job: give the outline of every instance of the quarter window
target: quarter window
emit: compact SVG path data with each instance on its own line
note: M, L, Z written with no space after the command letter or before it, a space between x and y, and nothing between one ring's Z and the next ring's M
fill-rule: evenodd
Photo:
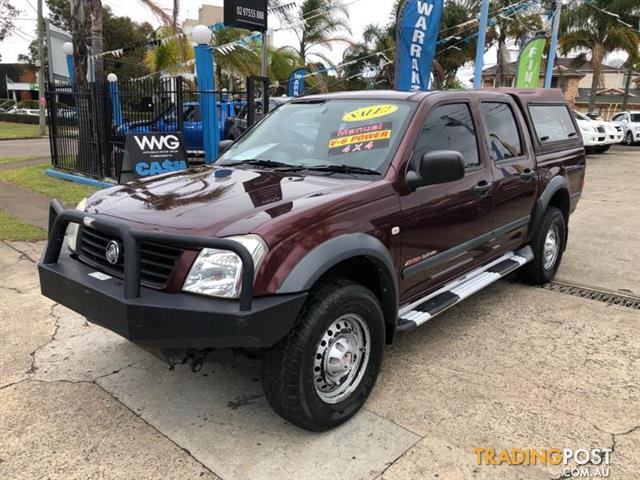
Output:
M510 159L522 156L522 147L517 125L513 112L509 105L505 103L492 102L482 103L482 114L489 133L489 147L491 154L491 158L495 161Z
M563 105L530 105L529 110L530 114L535 130L539 142L544 145L553 142L569 140L575 138L577 134L567 107Z
M416 155L420 158L426 153L439 150L452 150L460 152L464 158L466 167L469 168L480 165L475 130L470 110L467 104L450 104L437 107L431 111L424 125L416 147Z

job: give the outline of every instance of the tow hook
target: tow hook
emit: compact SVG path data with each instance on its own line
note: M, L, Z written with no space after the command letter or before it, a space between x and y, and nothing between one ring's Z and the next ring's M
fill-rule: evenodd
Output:
M203 367L204 363L205 355L207 355L199 351L191 351L187 353L186 362L193 373L197 373L201 371Z

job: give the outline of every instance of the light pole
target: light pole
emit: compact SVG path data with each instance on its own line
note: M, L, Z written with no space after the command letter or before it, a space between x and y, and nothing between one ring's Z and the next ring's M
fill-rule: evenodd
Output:
M544 88L551 88L553 72L553 70L558 42L559 29L562 5L566 4L567 0L556 0L556 7L554 15L550 45L547 57L546 71L545 76Z
M43 137L46 133L46 129L45 106L46 102L44 88L44 32L43 9L43 0L38 0L37 7L37 22L38 26L37 30L38 38L38 60L39 64L38 75L38 86L39 108L39 135Z
M207 26L199 25L193 29L191 36L196 45L195 54L196 72L200 106L203 125L204 155L205 163L213 163L216 159L218 150L220 130L219 130L217 114L217 102L215 89L214 62L213 53L209 45L212 37L212 32Z
M480 89L482 82L482 75L484 55L484 48L486 41L486 35L488 23L489 0L482 0L481 11L479 23L479 29L476 54L475 64L474 85L474 89Z

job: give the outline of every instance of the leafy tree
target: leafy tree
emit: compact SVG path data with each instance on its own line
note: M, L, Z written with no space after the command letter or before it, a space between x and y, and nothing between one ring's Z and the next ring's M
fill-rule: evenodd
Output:
M168 38L174 36L171 27L163 27L156 32L156 38L160 39L167 38L160 44L147 50L144 57L144 62L148 70L153 73L160 72L165 72L174 75L193 71L193 65L184 65L187 61L193 59L194 55L194 51L189 43L180 38Z
M141 44L149 40L153 33L153 28L148 22L140 23L133 21L128 17L114 16L109 6L102 5L104 51L110 51ZM149 73L144 64L145 48L138 48L123 53L119 58L109 55L103 57L105 73L115 73L121 81L142 76ZM46 0L50 11L49 18L51 23L65 30L70 32L70 10L68 0ZM19 55L18 60L35 64L37 57L37 43L34 39L28 47L28 53ZM85 29L87 37L91 34L91 22L86 22ZM89 8L90 3L86 2L85 7Z
M495 84L497 87L506 86L510 86L514 76L510 70L510 60L507 48L507 44L510 39L520 40L531 34L531 32L542 30L542 18L538 12L531 13L529 10L513 13L503 9L512 5L514 2L507 0L493 0L490 7L492 12L495 12L495 17L494 24L489 28L487 41L491 44L496 44L498 49ZM502 10L505 13L497 13Z
M583 4L573 5L566 9L561 18L561 28L560 45L563 55L573 51L583 52L578 56L578 61L583 61L589 53L593 74L589 105L589 112L595 108L597 93L601 85L603 59L609 54L617 50L625 50L634 58L638 56L638 50L640 46L640 34L632 27L623 24L617 19L625 20L632 25L637 25L640 6L637 0L592 0L591 4Z
M320 47L331 49L335 42L353 43L347 36L350 32L348 17L348 10L343 0L304 0L294 15L285 12L284 19L295 27L291 28L298 39L297 46L288 47L298 55L301 63L307 65L309 69L314 70L313 62L320 60L330 65L331 61L321 52L316 49Z
M4 40L7 35L13 30L14 26L14 19L19 15L20 11L12 4L10 0L6 0L0 4L0 42ZM0 52L0 61L2 57Z

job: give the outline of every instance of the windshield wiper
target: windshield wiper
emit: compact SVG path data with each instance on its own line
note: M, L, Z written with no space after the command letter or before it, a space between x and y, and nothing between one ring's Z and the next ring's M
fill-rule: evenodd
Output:
M251 159L249 160L231 161L219 164L217 165L227 167L231 166L248 165L260 167L271 168L296 168L299 166L281 162L263 159Z
M380 175L380 172L374 169L365 168L353 166L342 164L329 164L325 165L305 166L303 170L318 171L323 171L335 173L361 174L368 175Z

